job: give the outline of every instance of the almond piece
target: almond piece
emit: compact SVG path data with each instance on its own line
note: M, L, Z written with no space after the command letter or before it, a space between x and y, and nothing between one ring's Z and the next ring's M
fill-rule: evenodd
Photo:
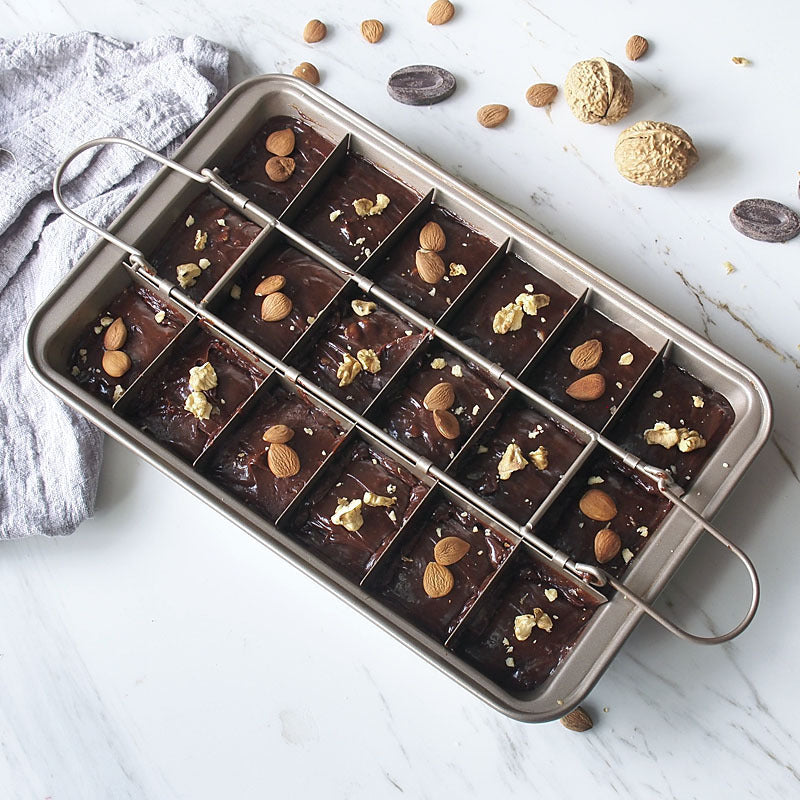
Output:
M265 167L266 174L272 182L281 183L287 181L294 173L296 164L293 158L286 156L287 157L274 156L267 161Z
M264 432L262 437L263 441L273 444L284 444L290 441L294 435L293 429L283 424L277 424L272 426L271 426Z
M461 538L454 536L449 536L439 540L434 547L434 558L437 563L444 566L448 566L456 563L462 559L470 550L470 544Z
M420 249L416 251L415 261L417 270L420 277L423 281L429 284L436 284L445 276L445 266L441 257L435 252Z
M432 598L440 598L445 596L450 593L454 585L454 579L452 573L446 566L430 561L427 565L423 575L423 588L426 594Z
M446 237L444 232L440 225L433 221L429 221L422 228L419 235L419 240L420 248L431 251L440 252L444 250L446 245Z
M603 490L593 488L586 491L579 501L579 508L583 514L593 520L597 521L608 522L616 516L617 512L617 508L613 499Z
M597 533L594 540L594 551L596 560L601 564L605 564L612 560L619 554L621 547L621 540L617 533L608 528L604 528Z
M131 359L123 350L108 350L103 354L102 361L102 368L110 377L118 378L125 374L131 367Z
M510 110L507 106L500 104L490 104L481 107L477 113L477 120L483 127L490 128L496 127L504 122L508 116Z
M292 74L296 77L301 79L313 85L319 84L320 80L320 76L316 67L309 62L302 62L293 70Z
M369 19L361 22L360 28L363 38L370 43L376 43L380 41L384 33L384 26L378 19Z
M128 332L124 322L121 317L117 317L113 322L106 330L104 335L103 344L104 348L109 351L118 350L122 348L127 340Z
M325 38L327 31L326 25L318 19L311 19L305 26L303 32L303 38L306 43L317 43Z
M277 478L285 478L297 475L300 469L300 463L298 455L292 448L285 444L281 443L272 443L267 453L267 462L270 470Z
M429 411L442 410L447 410L451 408L455 401L455 396L452 384L448 382L441 382L432 387L425 396L423 402L424 407Z
M602 343L596 339L590 339L577 346L571 351L570 360L573 366L582 371L592 369L597 366L602 356L603 350Z
M433 410L434 423L438 431L445 439L452 440L457 438L460 434L460 426L457 418L449 410Z
M639 35L633 35L628 40L626 44L625 50L627 58L632 61L637 61L647 53L649 47L649 43L647 39Z
M265 296L261 308L261 317L263 321L270 322L279 321L287 317L292 310L292 301L286 295L281 292L274 292Z
M566 394L579 401L586 402L597 400L604 395L606 386L605 379L600 373L590 373L575 381L566 388Z
M275 131L269 135L266 141L266 150L274 155L279 157L288 156L292 153L295 148L296 140L294 131L290 128Z
M557 95L558 89L556 85L545 83L539 83L531 86L526 93L526 99L529 104L534 107L543 107L551 104Z
M560 719L561 724L569 730L577 732L585 732L589 730L593 727L593 722L590 716L579 706L571 712Z
M255 296L265 296L281 290L286 284L285 276L277 274L279 275L272 275L265 278L259 283L254 292Z
M429 8L427 15L427 22L433 25L439 25L444 24L450 21L454 15L455 9L452 3L447 0L436 0Z

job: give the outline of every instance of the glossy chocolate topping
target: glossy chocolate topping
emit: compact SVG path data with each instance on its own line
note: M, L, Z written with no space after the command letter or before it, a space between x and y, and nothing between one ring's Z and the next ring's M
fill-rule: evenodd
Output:
M273 250L252 269L250 277L237 283L241 291L240 299L226 298L220 314L225 321L276 356L282 358L294 344L324 306L328 303L344 283L340 278L305 254L291 247L283 247ZM292 310L288 316L278 321L264 321L261 316L261 308L264 297L255 295L255 290L264 278L273 275L283 275L287 283L280 291L292 300Z
M334 148L333 144L318 133L309 124L288 116L276 116L269 119L266 124L237 156L229 168L222 173L229 177L232 187L254 201L256 205L275 215L279 215L290 203ZM274 155L266 150L266 141L271 132L291 128L295 135L295 150L289 155L295 161L295 170L286 182L273 182L267 175L265 169L266 161Z
M310 204L299 216L295 224L298 231L318 244L346 265L357 268L413 207L420 198L416 192L385 173L363 157L351 154L346 157ZM389 205L379 213L360 217L353 206L355 200L366 199L376 203L379 192L389 197Z
M488 260L496 248L489 239L473 230L452 213L438 206L433 206L431 211L422 216L393 248L384 263L379 265L372 276L382 287L399 299L435 321L440 317ZM436 222L444 231L446 238L446 246L439 254L443 261L446 269L445 277L433 286L420 278L416 268L415 255L420 246L419 234L424 225L431 221ZM462 268L467 271L461 275Z
M165 235L151 259L151 263L159 274L172 282L194 300L201 300L262 230L227 206L207 190L191 203L181 214ZM196 264L201 267L201 273L192 286L181 287L177 277L177 266L188 263ZM199 262L204 258L211 263L204 268Z
M253 392L266 375L223 342L212 338L202 330L198 330L180 344L172 357L152 375L131 407L131 420L145 432L174 450L186 460L193 460L216 435L241 405ZM207 360L216 371L218 386L204 392L213 408L209 419L199 419L183 407L191 390L189 385L190 367L203 365Z
M185 324L182 318L167 304L145 288L131 286L123 291L110 305L105 313L100 314L81 335L75 345L70 364L78 369L72 373L75 381L88 390L111 404L117 384L126 390ZM123 318L128 334L122 350L131 358L131 368L122 376L116 379L107 374L101 367L104 352L103 341L107 327L101 324L102 318L115 319L119 317ZM165 316L161 323L156 322L155 315L164 310Z
M292 526L296 538L320 554L322 558L336 566L343 574L356 581L364 575L380 553L423 498L428 488L397 463L360 440L348 448L322 478L319 484L313 491ZM363 498L365 492L371 492L377 495L397 498L391 507L362 506L363 525L357 530L351 531L331 521L340 499L354 500Z
M492 271L465 303L463 308L447 326L450 331L469 346L515 374L520 372L572 305L575 298L514 255L509 253ZM547 294L551 302L534 316L525 313L520 330L499 334L492 331L495 313L525 292Z
M473 604L479 593L509 554L512 543L499 533L484 526L472 515L446 501L437 505L430 514L425 514L419 531L411 534L408 542L397 550L397 557L390 569L385 585L378 592L379 596L441 641L447 637ZM454 588L444 597L430 598L423 589L423 575L429 562L434 561L434 547L441 538L455 536L469 544L469 552L456 563L448 566L454 578Z
M280 388L268 395L264 395L243 424L227 436L209 468L210 475L273 522L286 508L292 499L308 481L327 456L331 454L344 437L344 432L333 419L301 397ZM278 478L268 468L266 454L268 444L263 440L263 433L272 425L285 424L295 432L288 444L297 454L300 462L300 472L295 476Z

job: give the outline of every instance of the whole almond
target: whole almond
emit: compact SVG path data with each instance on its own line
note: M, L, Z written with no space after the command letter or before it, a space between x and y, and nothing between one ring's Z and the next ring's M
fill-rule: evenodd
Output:
M265 296L281 290L286 284L286 280L284 276L279 274L268 276L259 283L254 292L255 296Z
M501 104L490 104L481 107L477 113L477 119L480 124L487 128L492 128L496 127L505 121L509 113L509 108Z
M300 469L300 463L298 455L292 448L285 444L281 443L272 443L267 452L267 462L270 470L277 478L285 478L297 475Z
M316 67L309 62L301 62L293 71L293 75L313 85L319 84L320 80L320 76Z
M597 366L602 356L603 350L602 343L596 339L590 339L577 346L571 351L570 360L573 366L582 371L592 369Z
M589 730L593 727L593 722L591 718L583 708L579 706L571 712L560 719L561 724L569 730L577 732L585 732Z
M323 40L327 33L327 29L324 23L317 19L312 19L305 25L303 33L303 38L306 43L316 43Z
M274 292L265 296L262 302L261 311L261 317L263 321L270 322L279 321L287 317L292 310L292 300L281 292Z
M454 15L455 9L452 3L447 0L436 0L429 8L427 15L427 21L433 25L439 25L444 24L451 20Z
M363 20L360 27L363 38L370 43L376 43L380 41L384 33L384 26L379 20L375 19Z
M594 551L596 560L601 564L605 564L612 560L619 554L621 547L621 540L617 533L608 528L604 528L597 533L594 540Z
M640 35L632 35L627 42L625 50L627 58L632 61L636 61L642 57L647 53L649 46L648 40Z
M283 424L277 424L270 427L263 433L262 437L263 441L273 444L284 444L290 441L294 435L293 429Z
M449 536L441 539L437 542L434 548L434 558L437 563L444 566L448 566L457 563L467 554L470 549L470 544L461 538L454 536Z
M447 410L433 410L434 425L437 429L444 439L451 440L456 439L460 434L460 426L457 417Z
M296 166L293 158L287 157L274 156L267 161L265 167L266 174L273 182L280 183L287 181L293 174Z
M130 368L132 364L130 357L123 350L108 350L103 354L102 361L102 368L110 377L118 378L125 374Z
M579 508L584 515L596 521L608 522L616 516L617 512L617 508L613 499L603 490L592 488L587 491L581 498L579 502Z
M295 150L296 139L294 131L290 128L275 131L269 135L266 141L266 150L279 157L288 156Z
M453 589L454 583L454 579L452 573L446 566L439 564L434 561L428 563L423 575L423 588L426 594L432 598L440 598L446 596Z
M448 382L441 382L432 387L426 394L423 401L424 406L428 411L443 410L447 410L451 408L455 401L455 395L452 385Z
M566 388L566 394L579 401L587 402L596 400L603 396L606 387L605 378L600 373L590 373L575 381Z
M558 92L558 86L547 83L539 83L531 86L526 93L526 100L531 106L538 107L543 107L551 104L554 100Z
M436 284L445 276L445 266L443 260L436 252L420 249L416 251L415 260L417 270L420 277L423 281L429 284Z
M121 349L124 345L128 336L128 332L124 322L121 317L117 317L113 322L106 330L104 336L103 345L106 350L112 351Z
M431 251L440 252L445 249L446 243L446 237L444 232L440 225L433 221L428 221L420 231L419 238L420 248Z

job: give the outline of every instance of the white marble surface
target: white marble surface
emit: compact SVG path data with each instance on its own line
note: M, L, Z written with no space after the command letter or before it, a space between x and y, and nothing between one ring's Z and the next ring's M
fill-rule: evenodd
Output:
M735 643L710 649L682 644L649 623L641 625L585 704L597 720L594 732L580 737L554 725L526 726L496 714L115 443L108 443L96 516L66 540L5 542L0 556L0 797L18 798L394 797L563 796L657 798L786 798L800 795L796 629L800 448L796 403L800 373L800 239L781 246L756 243L734 233L726 219L732 203L747 196L768 196L798 208L797 185L800 78L795 57L800 6L778 0L650 3L573 1L460 3L455 21L438 29L425 24L426 3L374 0L370 3L184 2L0 1L3 36L93 28L131 41L158 33L200 33L234 49L234 77L290 69L301 60L313 60L324 74L321 87L456 173L504 199L508 206L752 366L767 382L776 406L776 433L719 516L719 525L750 550L763 578L763 604L752 628ZM652 39L651 54L627 70L635 82L636 102L627 122L650 118L681 124L694 136L702 160L690 178L669 191L635 187L616 175L610 153L621 125L601 129L577 123L560 97L549 113L526 106L523 91L538 79L560 83L573 61L601 54L624 65L623 43L635 31ZM737 616L743 601L742 574L711 545L701 544L664 594L661 605L698 629L708 629L699 604L721 625ZM430 109L401 108L386 96L383 80L398 65L437 62L457 73L460 89L450 101ZM505 127L488 132L474 122L475 109L486 102L507 102L513 113ZM300 41L302 24L314 15L330 23L329 39L311 48ZM388 29L383 43L369 47L356 32L363 16L380 17ZM746 56L752 66L734 66L731 56Z

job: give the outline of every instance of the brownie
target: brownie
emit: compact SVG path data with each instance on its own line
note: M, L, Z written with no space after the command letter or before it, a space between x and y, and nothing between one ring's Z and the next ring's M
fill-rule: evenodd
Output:
M311 351L303 360L302 370L311 380L343 401L358 412L363 411L422 340L426 334L416 333L409 324L393 313L378 307L365 316L359 316L350 304L333 311L326 330ZM342 386L336 372L344 362L346 354L355 359L361 350L373 350L378 359L381 368L374 373L362 368L349 384ZM369 302L361 297L356 302Z
M429 489L400 465L363 441L358 441L347 449L335 463L329 466L292 525L293 535L353 581L359 581L420 502ZM341 501L362 500L365 492L396 499L392 506L371 506L364 503L361 509L363 523L359 529L351 531L331 519Z
M316 196L299 216L295 224L296 229L348 266L358 267L414 206L421 197L415 191L391 177L362 156L349 154L342 161L338 168ZM365 198L376 204L378 193L389 197L389 205L379 213L360 217L352 203Z
M117 385L126 390L173 338L184 325L184 321L172 307L143 287L129 286L83 332L75 344L70 362L72 375L76 382L92 393L111 403L115 401L114 395ZM121 317L127 329L127 338L122 348L131 360L131 366L125 374L117 378L108 375L102 367L104 335L111 322ZM156 321L156 315L163 311L164 315L160 323Z
M520 403L508 406L496 422L488 428L475 450L466 456L458 469L459 477L465 485L490 501L492 505L519 523L524 523L531 517L583 450L584 445L550 419L544 417L532 409ZM527 463L522 469L513 472L505 479L500 478L497 467L510 444L517 444ZM540 469L529 454L542 446L546 451L546 468Z
M248 220L226 205L209 191L205 191L187 206L159 243L150 261L158 274L171 281L190 297L196 301L201 299L227 271L261 231L260 227ZM200 274L195 277L186 277L187 285L181 285L176 268L185 264L192 264L200 268Z
M377 593L382 599L415 622L424 630L442 641L451 633L473 604L479 594L509 554L512 544L505 536L483 525L472 515L445 500L436 506L405 545L400 547L385 584ZM444 537L456 537L469 544L469 550L460 560L447 566L454 578L454 587L445 597L431 598L423 589L423 578L427 565L434 560L434 547Z
M734 411L726 398L671 362L662 361L651 374L612 433L611 438L626 450L641 458L647 463L670 471L675 481L685 489L697 475L723 439L734 421ZM697 431L707 441L704 447L684 453L676 446L667 449L657 444L648 445L644 438L644 431L653 428L657 422L664 422L673 427Z
M378 267L372 276L380 286L399 299L434 321L438 319L469 283L497 248L488 238L478 233L449 211L438 206L433 206L430 212L421 217L408 231L392 249L385 261ZM422 280L417 271L415 257L420 245L420 231L427 222L436 222L442 229L446 238L446 246L439 252L446 269L444 277L434 286Z
M302 252L290 246L283 246L273 250L257 263L246 280L234 285L231 297L227 299L219 314L225 321L276 356L282 358L341 287L343 280ZM286 284L280 291L292 300L292 309L288 316L278 321L264 321L261 317L261 308L264 297L254 294L264 277L281 274L286 280Z
M653 350L630 333L591 308L584 306L571 321L526 380L532 388L586 424L597 430L602 428L645 370L655 354ZM566 390L574 381L593 373L602 375L605 381L605 393L594 401L579 401L567 394ZM602 354L596 366L582 370L575 367L570 360L573 350L589 340L598 340L602 346Z
M544 682L569 653L597 606L597 601L565 578L525 554L515 563L506 565L511 573L470 623L468 631L458 649L459 654L490 678L513 693L530 691ZM552 627L549 631L536 625L525 640L520 641L515 634L515 619L524 614L538 617L542 612L549 617ZM544 592L556 591L555 599L550 600ZM547 620L541 621L547 628Z
M205 331L199 329L179 344L174 354L152 375L131 407L132 422L147 434L160 441L186 460L194 460L216 435L263 380L266 374L245 359L225 343L208 335ZM217 386L204 392L212 410L209 419L200 419L184 407L191 390L189 385L190 369L206 362L211 364L217 376Z
M467 345L512 373L518 374L540 347L542 343L565 315L576 299L551 280L542 275L515 255L509 254L497 265L447 326L450 331ZM550 301L533 316L524 312L520 329L502 334L493 332L493 323L496 313L509 304L514 304L519 294L546 294Z
M334 420L303 397L281 388L262 397L241 426L226 436L218 454L214 455L208 470L211 476L273 522L303 487L328 455L332 453L345 436L344 432ZM269 469L266 458L268 445L263 439L264 432L272 425L284 424L294 430L294 435L287 443L299 456L300 470L296 476L278 478Z
M223 174L228 177L232 188L243 194L264 210L278 216L290 203L334 148L333 144L318 133L307 123L289 116L272 116L236 157L230 167L224 170ZM295 135L295 150L290 154L295 163L295 170L286 182L275 182L269 179L265 170L266 162L274 155L266 150L266 140L272 132L291 128Z
M393 437L441 467L446 467L504 392L473 364L439 347L433 347L411 365L405 379L377 416L377 422ZM432 412L424 408L424 399L430 389L441 382L449 383L454 391L455 401L451 409L459 421L460 435L451 441L444 438L436 427Z

